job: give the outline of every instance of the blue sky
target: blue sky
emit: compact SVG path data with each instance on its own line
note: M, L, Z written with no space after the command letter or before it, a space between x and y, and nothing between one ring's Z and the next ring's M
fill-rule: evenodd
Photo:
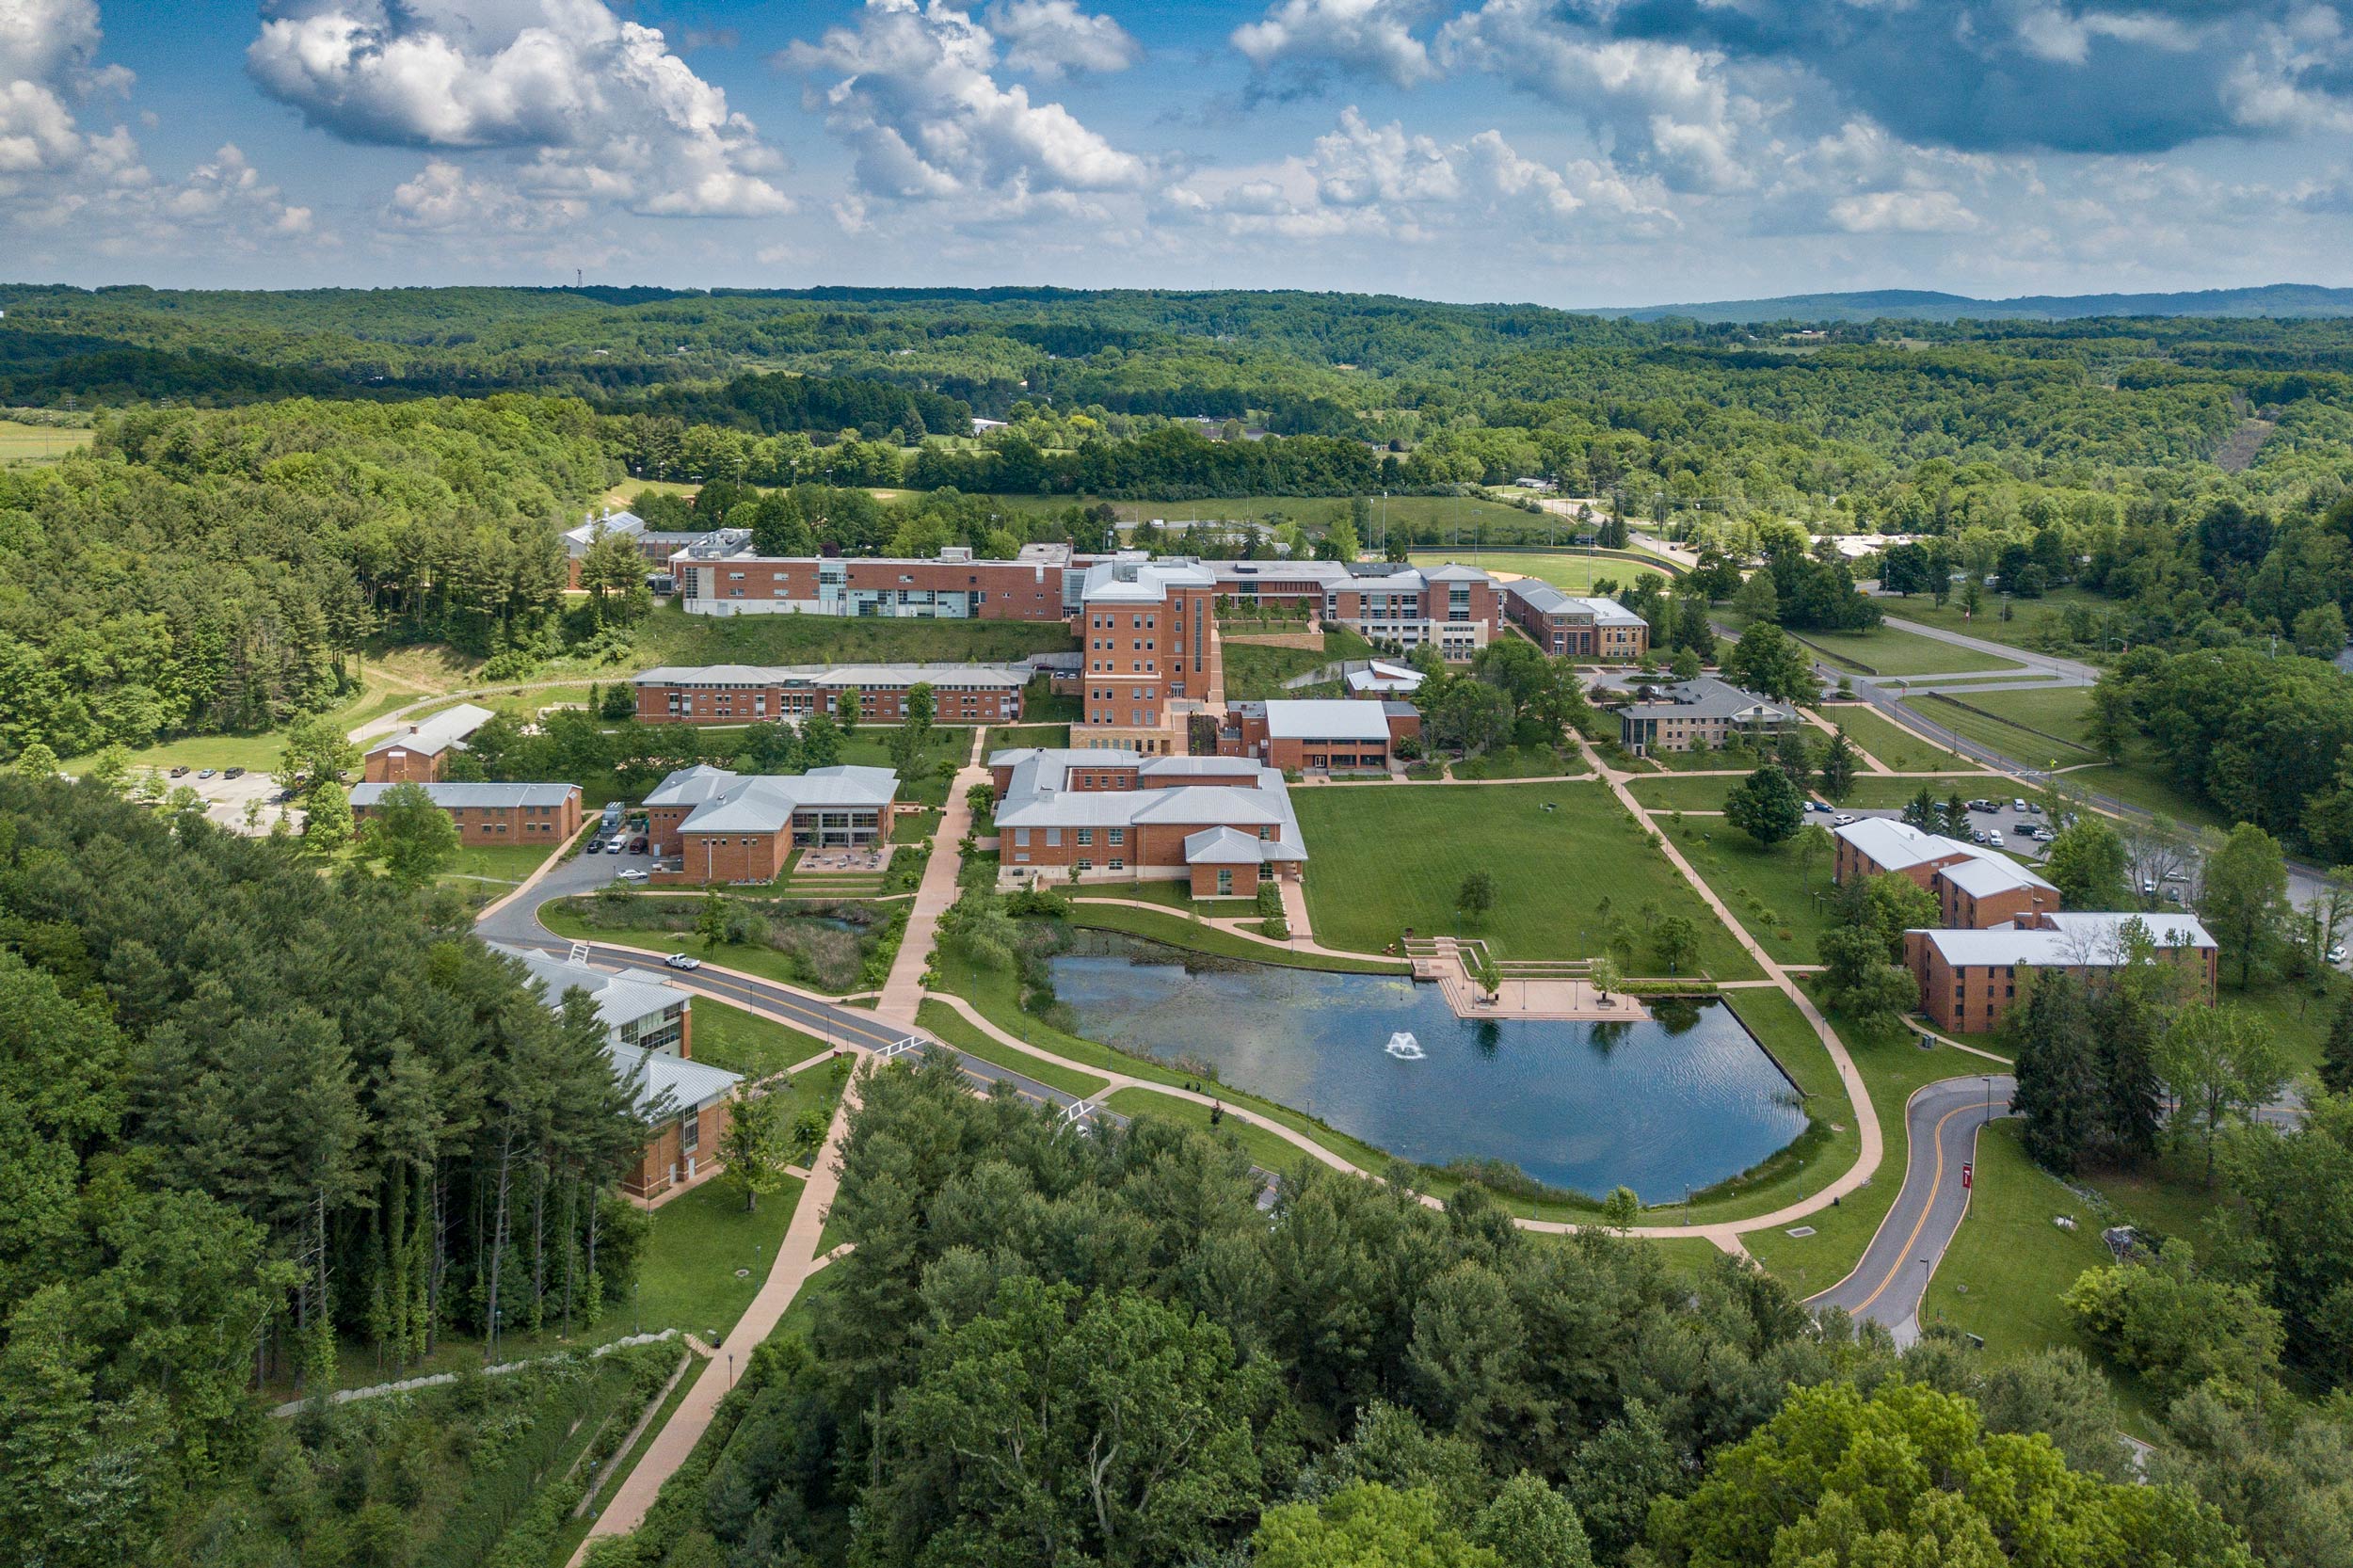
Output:
M875 283L1309 287L1559 304L1625 304L1834 289L1918 286L1983 295L2224 286L2279 280L2353 284L2353 0L1266 0L1241 5L1007 0L750 5L697 0L0 0L0 216L9 280L264 286L589 280L746 286Z

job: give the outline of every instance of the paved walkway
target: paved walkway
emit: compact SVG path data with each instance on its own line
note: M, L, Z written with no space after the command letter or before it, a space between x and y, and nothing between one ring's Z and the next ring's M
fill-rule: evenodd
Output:
M981 762L987 728L975 726L968 761L952 781L944 813L904 932L878 1003L877 1012L912 1025L924 994L922 980L936 944L938 920L958 899L962 841L975 821L967 792L989 778Z
M664 1483L682 1465L708 1428L720 1402L759 1345L768 1337L803 1284L822 1264L816 1247L839 1184L839 1149L857 1103L857 1080L854 1074L830 1125L824 1144L816 1158L769 1274L737 1323L696 1376L683 1399L592 1525L570 1563L579 1564L597 1537L629 1533L640 1525Z

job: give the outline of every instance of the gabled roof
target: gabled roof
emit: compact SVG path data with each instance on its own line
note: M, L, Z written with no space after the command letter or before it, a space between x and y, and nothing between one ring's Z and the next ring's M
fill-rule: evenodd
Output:
M1288 816L1286 808L1264 789L1217 785L1205 785L1135 792L1132 798L1138 803L1129 819L1137 823L1193 824L1238 825L1280 825Z
M601 970L532 949L492 943L493 950L519 961L540 988L541 1000L552 1009L560 1008L564 995L574 986L586 991L595 1003L600 1018L612 1030L664 1013L686 1000L686 993L662 983Z
M558 782L536 783L488 783L433 782L420 785L435 805L446 808L509 808L526 807L560 806L582 792L579 785ZM377 806L386 792L399 786L387 782L364 782L351 786L348 803L356 808Z
M1689 681L1675 683L1662 689L1665 699L1634 704L1622 711L1624 715L1635 718L1663 718L1795 721L1799 716L1794 709L1714 678L1703 676Z
M1975 856L1978 847L1947 837L1928 832L1895 818L1865 818L1833 830L1833 836L1848 842L1883 871L1897 871L1951 856Z
M1641 625L1642 617L1626 609L1612 598L1572 596L1555 585L1532 577L1520 577L1504 584L1505 591L1539 614L1549 616L1583 614L1598 625Z
M745 776L704 764L671 774L645 799L648 806L692 805L696 807L680 824L680 833L743 832L772 833L783 830L797 811L821 806L883 809L894 799L899 780L889 768L841 764L818 768L797 776Z
M1275 861L1304 861L1304 852L1276 840L1265 840L1233 827L1220 825L1189 835L1184 840L1185 859L1188 864L1263 864Z
M742 1075L677 1055L613 1043L606 1046L616 1074L626 1082L635 1074L644 1074L637 1109L644 1115L666 1104L671 1114L684 1113L728 1097L743 1080Z
M2019 862L1998 854L1990 854L1944 868L1937 874L1976 899L2023 888L2033 888L2056 893L2055 886Z
M397 748L435 757L453 746L462 747L463 741L494 716L490 710L463 702L399 730L370 746L367 756Z
M1987 930L1925 930L1917 933L1951 965L1958 967L2114 968L2124 963L2127 955L2126 927L2137 921L2158 951L2184 949L2202 952L2218 946L2196 918L2181 914L2118 912L2044 913L2034 926L2003 925Z

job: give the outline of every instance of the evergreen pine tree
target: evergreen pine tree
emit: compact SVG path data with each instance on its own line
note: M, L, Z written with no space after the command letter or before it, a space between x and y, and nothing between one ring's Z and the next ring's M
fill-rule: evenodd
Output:
M2008 1032L2016 1053L2014 1111L2025 1119L2024 1142L2029 1154L2040 1163L2061 1176L2073 1173L2100 1128L2099 1077L2089 1040L2092 1021L2082 981L2055 969L2038 974L2008 1019Z
M2353 1094L2353 995L2348 995L2332 1020L2324 1043L2320 1073L2322 1085L2332 1094Z

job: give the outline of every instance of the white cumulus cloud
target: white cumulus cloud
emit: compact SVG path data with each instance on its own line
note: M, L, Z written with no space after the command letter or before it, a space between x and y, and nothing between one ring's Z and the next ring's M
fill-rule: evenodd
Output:
M857 185L870 196L904 200L976 198L1022 204L1042 194L1137 190L1151 172L1145 160L1113 146L1057 103L1035 103L1025 87L998 82L996 38L981 19L939 0L869 0L856 25L830 28L815 42L795 42L779 58L779 64L819 79L807 97L832 132L855 149Z
M1289 63L1311 68L1327 64L1381 76L1397 85L1410 87L1438 74L1426 45L1411 32L1427 8L1419 0L1278 0L1258 22L1241 25L1229 36L1233 46L1262 70Z
M1980 219L1952 192L1940 189L1877 191L1842 198L1831 203L1830 216L1838 228L1852 233L1905 232L1919 233L1950 233L1973 232L1980 227Z
M599 0L308 0L266 20L247 53L248 70L267 92L300 110L310 122L353 141L456 150L504 148L535 152L520 178L526 189L614 202L644 214L753 217L788 212L792 202L767 178L786 166L747 118L729 109L723 90L701 78L671 50L661 31L621 18Z
M1049 79L1066 72L1112 73L1128 69L1142 57L1141 44L1109 15L1085 13L1073 0L1010 0L991 6L986 13L987 28L1005 48L1004 62L1013 71Z

